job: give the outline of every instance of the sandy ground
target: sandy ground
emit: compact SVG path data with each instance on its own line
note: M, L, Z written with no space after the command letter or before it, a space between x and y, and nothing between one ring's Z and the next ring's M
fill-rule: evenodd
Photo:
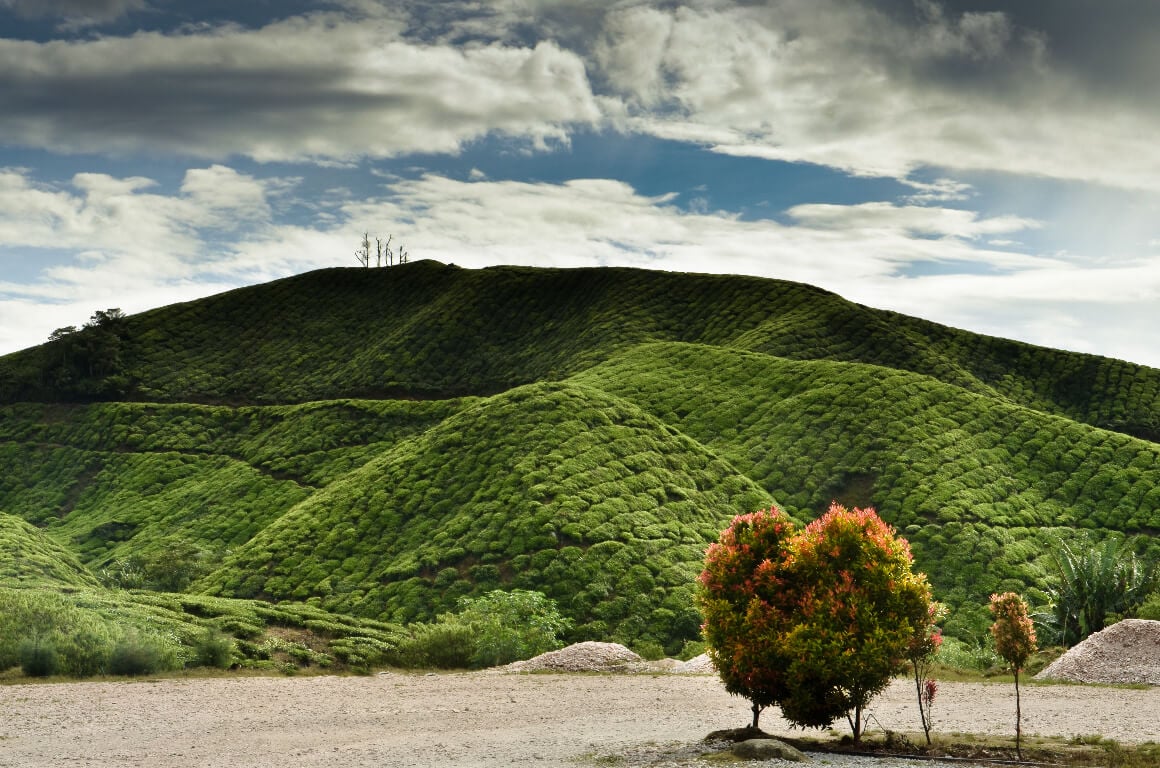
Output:
M629 752L651 742L696 742L711 730L746 725L749 716L745 700L729 697L713 676L552 674L512 675L464 673L435 675L389 674L365 677L243 678L0 686L0 766L31 768L146 766L216 768L491 766L575 766L595 763L582 757ZM1160 690L1057 685L1023 687L1024 733L1052 735L1098 734L1125 742L1160 741ZM935 708L935 731L1011 734L1014 722L1014 696L1011 684L942 684ZM904 731L919 730L912 687L900 680L874 702L873 715L882 728ZM792 734L771 710L762 717L765 730Z

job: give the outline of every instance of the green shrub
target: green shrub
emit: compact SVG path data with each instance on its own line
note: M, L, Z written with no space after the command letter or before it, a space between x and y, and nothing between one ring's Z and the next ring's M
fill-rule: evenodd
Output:
M400 664L406 667L426 668L431 667L453 669L460 669L469 667L476 652L475 634L471 627L454 621L443 620L434 623L416 624L409 627L410 634L402 640L397 651Z
M983 672L996 666L1001 661L989 643L979 640L971 641L953 637L944 637L944 642L935 655L935 662L942 665L953 669Z
M477 598L461 598L457 621L470 627L474 634L475 650L471 659L473 666L480 667L496 666L531 657L561 647L559 636L570 626L570 622L561 616L554 601L539 592L524 590L495 590Z
M218 632L209 629L199 640L195 646L196 660L199 666L223 669L227 669L233 664L234 650L234 640Z
M21 667L25 675L36 677L47 677L61 673L61 660L54 645L48 642L27 640L20 644L19 652Z
M1136 617L1140 619L1153 620L1160 621L1160 590L1151 593L1136 612Z
M706 653L706 645L703 641L697 640L686 640L676 657L682 661L687 661L700 655Z
M108 666L109 673L115 675L136 676L156 673L166 668L168 659L164 649L156 642L132 632L120 640L114 647L110 655Z
M644 659L652 661L659 660L665 658L666 654L664 646L654 640L645 639L636 642L633 646L633 650Z
M57 642L62 658L62 671L71 677L82 678L100 674L106 670L112 647L112 638L108 626L96 621L88 621L70 631Z

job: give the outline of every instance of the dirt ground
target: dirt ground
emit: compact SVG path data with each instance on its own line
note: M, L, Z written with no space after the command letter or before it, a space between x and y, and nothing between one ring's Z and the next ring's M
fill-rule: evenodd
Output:
M157 766L163 767L236 768L484 766L574 766L595 763L589 758L632 751L650 743L695 742L712 730L746 725L749 715L745 700L727 696L717 678L704 675L458 674L385 674L368 677L237 678L0 686L0 766L26 768ZM1023 687L1024 733L1063 736L1098 734L1124 742L1160 741L1160 690L1054 685ZM934 712L936 732L1014 733L1014 693L1011 684L942 683ZM912 686L900 680L874 702L872 729L919 730ZM762 717L765 730L795 735L771 710Z

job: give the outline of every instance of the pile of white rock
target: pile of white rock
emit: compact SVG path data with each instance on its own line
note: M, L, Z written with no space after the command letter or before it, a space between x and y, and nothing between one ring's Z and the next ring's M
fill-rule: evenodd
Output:
M646 661L637 654L621 644L587 641L568 646L562 649L545 653L527 660L514 662L493 670L500 672L609 672L635 673L714 674L715 670L705 654L683 662L673 659Z
M1103 683L1160 685L1160 621L1126 619L1090 636L1071 649L1037 675L1035 679L1053 679L1084 683Z

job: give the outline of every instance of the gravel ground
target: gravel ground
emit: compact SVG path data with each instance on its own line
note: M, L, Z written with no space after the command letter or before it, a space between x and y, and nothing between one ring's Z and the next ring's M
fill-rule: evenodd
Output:
M746 725L750 716L744 700L728 696L715 676L664 674L499 674L482 672L431 675L389 674L365 677L238 678L0 686L0 766L16 768L114 768L145 766L167 768L371 768L443 766L584 766L615 757L625 766L695 766L696 744L709 731ZM1099 734L1125 742L1160 741L1160 688L1132 689L1083 686L1030 686L1023 689L1024 733L1051 735ZM1014 717L1013 685L942 683L934 712L936 732L1012 733ZM900 679L875 701L872 713L879 727L907 731L918 730L912 686ZM860 761L820 755L814 763L842 768L894 768L889 761ZM761 720L766 731L795 735L770 711Z

